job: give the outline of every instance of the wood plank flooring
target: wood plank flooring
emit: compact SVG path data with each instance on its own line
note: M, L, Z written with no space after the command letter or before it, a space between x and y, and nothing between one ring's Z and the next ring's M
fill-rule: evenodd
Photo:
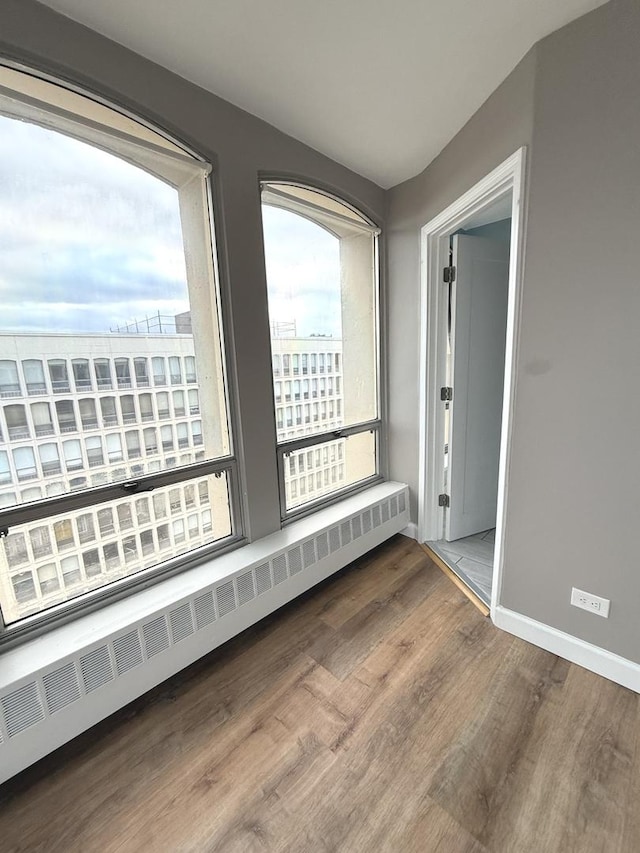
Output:
M579 852L634 853L640 849L640 734L637 695L494 628L411 540L398 536L339 574L0 788L0 850L17 851L127 853L131 851L248 853L270 851L293 853L526 853Z

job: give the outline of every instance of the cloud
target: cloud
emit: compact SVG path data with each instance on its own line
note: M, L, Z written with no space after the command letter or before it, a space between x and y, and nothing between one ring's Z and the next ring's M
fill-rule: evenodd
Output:
M105 332L128 321L159 313L172 315L189 309L189 303L177 191L157 178L111 154L64 135L26 122L0 116L0 281L1 327L7 331ZM319 226L293 213L264 206L263 215L270 316L273 321L295 321L298 335L322 334L341 337L339 240Z
M158 179L112 155L61 134L16 120L0 117L0 298L3 306L2 327L7 330L81 331L105 331L134 317L160 313L175 313L189 309L177 191Z
M263 206L264 237L270 317L271 321L295 321L297 334L303 336L322 334L341 338L341 298L339 240L324 229L296 214L277 208Z

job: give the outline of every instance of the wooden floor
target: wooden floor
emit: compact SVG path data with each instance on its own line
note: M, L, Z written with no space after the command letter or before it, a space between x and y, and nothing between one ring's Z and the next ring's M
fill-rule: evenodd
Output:
M440 853L640 851L640 731L637 695L494 628L411 540L398 536L360 562L254 628L0 789L0 849L4 851L100 851L239 851Z

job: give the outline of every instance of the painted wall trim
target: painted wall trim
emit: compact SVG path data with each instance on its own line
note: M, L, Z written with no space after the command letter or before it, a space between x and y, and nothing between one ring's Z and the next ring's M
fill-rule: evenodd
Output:
M401 535L403 535L414 540L418 541L418 527L416 523L410 522L407 527L400 531Z
M640 694L640 664L634 662L550 626L498 605L492 611L492 619L495 625L501 629L623 686Z
M437 495L441 491L444 478L444 454L437 449L444 447L444 421L437 389L445 383L445 337L447 304L441 284L441 271L448 263L448 237L462 226L472 216L508 194L512 193L511 216L511 248L505 358L505 377L502 418L502 436L500 450L498 494L491 611L498 606L501 594L510 450L515 398L524 257L525 225L526 147L521 147L502 163L423 227L421 234L420 378L419 397L420 448L418 504L418 538L423 542L440 538L443 511L438 505Z

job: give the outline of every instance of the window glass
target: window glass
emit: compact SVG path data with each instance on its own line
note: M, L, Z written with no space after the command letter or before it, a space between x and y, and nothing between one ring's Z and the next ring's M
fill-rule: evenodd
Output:
M67 366L66 362L61 359L52 359L48 361L49 374L53 393L68 393L70 389Z
M25 359L22 363L23 371L25 379L27 391L28 395L38 395L46 393L46 388L44 371L43 366L41 361L36 359Z
M16 362L12 360L4 359L0 359L0 398L8 398L20 395L20 387Z
M88 359L74 359L72 362L72 367L74 379L74 383L76 391L83 391L91 388L92 385Z
M0 202L6 213L0 245L0 269L5 280L0 321L0 444L17 443L0 449L0 506L10 509L16 521L0 543L0 606L6 625L109 582L213 541L199 532L183 536L190 545L176 550L171 527L163 530L162 559L158 558L160 536L154 525L163 505L156 495L169 496L161 476L170 468L179 500L171 502L171 513L188 528L181 489L190 484L190 497L200 492L185 466L195 461L223 460L221 476L208 486L216 540L232 536L229 479L236 475L229 434L207 183L208 167L160 137L158 146L143 145L108 126L109 111L65 90L66 112L46 109L46 91L57 104L59 87L40 80L38 101L21 96L21 72L0 68ZM99 490L121 481L151 475L154 500L101 502ZM20 502L56 497L56 503L39 505L45 515L36 522L21 523ZM73 119L73 104L82 104L80 120ZM88 124L83 117L92 110L99 118ZM206 377L206 388L198 387L199 376ZM145 128L145 140L154 134Z
M72 599L86 591L121 577L132 576L143 570L157 566L170 557L183 555L194 549L229 536L231 529L227 476L211 476L185 481L184 485L159 488L153 495L111 501L94 512L86 512L54 517L45 524L19 526L0 542L0 560L7 566L12 583L10 600L3 600L3 616L8 623L63 601ZM19 578L17 589L13 578L33 562L36 567L47 564L47 583L43 586L38 575L32 591L29 572ZM196 493L209 510L204 522L197 513ZM62 579L57 587L53 578Z
M349 206L308 188L283 184L264 184L263 189L263 220L276 411L277 438L280 445L307 439L309 435L326 436L344 427L363 430L340 440L351 463L334 481L321 455L314 477L306 480L304 493L300 490L289 465L285 464L285 511L377 476L378 384L378 351L376 229ZM282 375L294 377L282 389L275 366L282 366ZM293 458L307 451L292 451ZM299 404L279 406L279 402Z
M79 409L82 428L83 431L98 429L98 423L95 400L91 398L87 398L79 400Z

